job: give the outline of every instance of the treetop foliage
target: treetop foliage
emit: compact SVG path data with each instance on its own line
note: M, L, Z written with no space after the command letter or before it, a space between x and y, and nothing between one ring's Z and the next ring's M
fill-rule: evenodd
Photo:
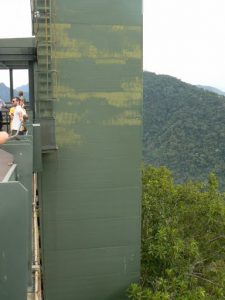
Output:
M199 299L216 300L221 300L225 298L225 195L217 190L217 180L215 174L210 174L207 183L195 183L190 181L182 184L175 184L171 173L167 168L163 167L158 168L150 166L143 169L143 189L142 212L142 276L140 285L134 283L129 289L129 295L130 299L167 300L195 300Z

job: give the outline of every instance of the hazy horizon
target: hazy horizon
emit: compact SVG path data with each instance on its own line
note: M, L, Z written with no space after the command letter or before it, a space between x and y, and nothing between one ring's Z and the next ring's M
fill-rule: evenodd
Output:
M28 82L20 85L17 85L17 86L13 88L16 89L22 86L26 86L30 84ZM10 88L10 86L6 84L5 83L0 81L0 85L3 84L8 88Z
M163 74L172 76L194 85L200 85L211 86L221 90L225 90L225 62L224 58L225 48L225 39L222 38L225 34L225 0L219 0L215 1L213 0L143 0L143 69L158 74ZM17 37L32 37L32 31L30 0L1 0L1 7L2 17L0 20L0 38ZM15 81L15 86L23 85L27 80L21 75ZM17 14L20 10L20 22L15 23ZM0 81L9 85L9 81L2 78L0 73Z

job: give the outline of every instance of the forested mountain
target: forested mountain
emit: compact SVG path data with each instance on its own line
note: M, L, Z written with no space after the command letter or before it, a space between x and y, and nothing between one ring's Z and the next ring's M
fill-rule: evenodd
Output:
M223 95L225 96L225 92L221 90L210 86L198 85L196 86L202 88L205 90L213 92L218 94Z
M7 102L11 101L10 100L10 91L9 87L4 84L5 83L0 83L0 98ZM24 96L27 101L29 100L29 93L28 86L29 88L28 84L26 85L25 85L18 87L14 89L14 96L18 96L18 91L21 90L24 92Z
M7 101L9 97L10 93L10 91L9 87L7 87L4 83L0 83L0 98L4 100L5 101Z
M225 191L225 97L183 82L173 77L166 75L158 75L148 72L144 72L144 106L143 110L144 124L144 144L143 148L144 162L155 166L163 165L172 170L176 182L182 182L188 180L206 180L209 173L214 171L218 178L220 183L220 187Z
M28 94L29 92L29 85L27 84L25 85L23 85L16 88L17 91L21 91L21 90L25 93L23 94Z

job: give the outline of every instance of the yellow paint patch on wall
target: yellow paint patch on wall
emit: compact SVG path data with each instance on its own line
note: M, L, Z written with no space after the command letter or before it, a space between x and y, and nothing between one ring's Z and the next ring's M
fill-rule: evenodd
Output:
M56 30L58 34L60 31L64 31L65 29L69 29L71 28L71 24L67 23L54 23L53 25L52 23L52 28Z
M121 52L114 52L106 50L103 51L99 50L98 53L98 57L102 59L113 59L131 59L129 58L136 59L140 59L142 54L142 51L139 46L131 44L132 45L127 46L127 48L122 50Z
M127 110L125 111L117 116L117 117L110 119L112 120L103 121L103 125L108 126L140 126L141 124L141 119L140 115L138 116L137 117L137 112L129 110Z
M110 25L110 30L113 32L129 31L139 32L141 33L142 31L142 27L140 26L134 26L118 25L112 25L111 27Z
M82 142L81 137L78 133L75 132L75 130L69 128L65 128L60 126L56 126L56 133L57 141L57 145L61 146L70 145L81 145Z
M114 25L111 27L111 31L113 32L124 31L125 30L125 26L119 25Z
M103 99L110 105L116 107L129 107L133 105L139 105L141 99L141 95L138 93L120 92L114 92L112 93L105 93L104 97ZM102 94L104 94L103 92Z
M56 121L57 125L70 125L79 123L82 118L83 117L79 116L76 112L71 113L67 112L56 112Z
M127 30L130 31L132 31L142 33L142 27L140 26L127 26Z
M53 54L55 58L60 59L75 58L79 59L80 58L99 59L99 63L106 59L110 65L114 59L119 59L113 63L117 63L129 59L141 59L142 55L142 51L141 47L139 43L134 43L130 42L120 50L116 51L111 51L107 49L98 49L96 45L87 40L75 39L69 37L70 24L64 24L64 26L61 24L56 24L55 30L56 32L56 50ZM110 30L115 33L123 31L128 30L129 26L123 26L115 25L110 27ZM98 27L102 29L100 26L90 25L95 32Z
M55 51L54 53L54 57L57 59L62 59L77 58L81 58L81 53L74 51L73 52L69 51Z
M137 59L141 59L142 55L142 49L138 46L140 45L130 45L129 48L123 50L122 53L124 57L128 58Z
M71 24L65 23L54 23L51 28L53 33L54 33L54 36L56 43L59 43L60 41L61 40L67 36L67 32L66 31L70 29L71 29Z
M66 86L60 85L59 84L56 88L56 92L58 100L59 99L61 98L66 99L75 99L75 96L77 93L75 89L70 88Z
M122 82L121 87L124 91L137 92L142 93L143 89L143 82L140 78L136 77L134 79L127 82Z
M122 65L126 64L126 60L118 59L98 59L94 61L96 62L94 63L99 64L122 64Z
M61 98L70 100L70 101L67 102L76 101L86 101L94 99L101 100L106 102L110 105L116 107L129 107L133 105L139 105L139 104L141 100L142 94L139 90L135 91L134 89L129 90L131 91L111 92L77 92L74 90L70 88L68 88L64 86L58 86L57 94L59 99Z
M40 109L41 113L41 117L44 118L52 118L53 116L53 112L49 109L45 109L47 108L43 105L45 104L40 103L42 104L42 107Z
M90 45L88 49L87 55L89 56L87 57L93 58L97 58L98 56L98 52L97 48L93 45Z

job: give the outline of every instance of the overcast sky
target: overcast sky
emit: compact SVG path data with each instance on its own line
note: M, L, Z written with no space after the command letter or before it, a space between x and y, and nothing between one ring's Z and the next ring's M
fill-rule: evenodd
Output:
M31 21L31 17L30 0L0 0L0 38L26 37L32 36ZM24 84L28 84L28 75L27 71L16 70L14 73L14 87L18 87ZM0 82L4 82L9 87L9 79L8 72L4 72L0 70ZM0 45L1 47L1 40Z
M200 84L213 86L225 90L225 4L225 0L143 0L144 10L144 70L152 71L158 74L166 74L174 76L184 81L194 84ZM31 27L30 0L0 0L1 17L0 20L0 37L26 37L31 36ZM26 83L24 78L18 73L17 80L19 85ZM0 71L0 82L4 80L3 76Z
M160 74L169 74L189 83L196 84L210 85L225 90L225 0L144 0L144 69Z

